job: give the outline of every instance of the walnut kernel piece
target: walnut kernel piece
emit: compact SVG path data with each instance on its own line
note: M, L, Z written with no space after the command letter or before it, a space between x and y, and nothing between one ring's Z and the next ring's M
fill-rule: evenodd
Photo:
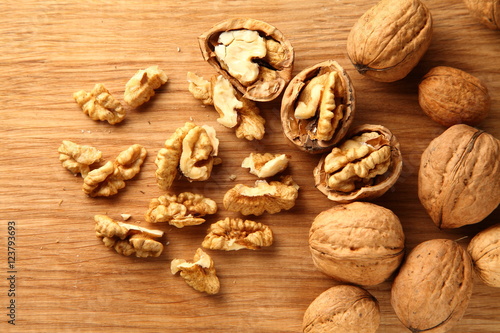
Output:
M278 97L291 78L294 58L293 48L280 31L267 23L253 19L237 18L224 21L217 24L198 38L202 54L205 60L210 64L232 84L244 97L254 101L269 101Z
M199 194L195 194L188 192L184 192L177 195L173 194L166 194L151 200L148 210L145 215L145 221L153 223L166 222L179 228L186 226L198 225L203 223L206 221L202 217L206 215L217 213L217 206L216 202Z
M106 246L112 248L117 252L123 255L128 256L134 254L138 257L157 257L163 252L163 244L156 239L163 237L163 231L157 230L153 230L130 224L117 221L105 215L95 215L94 219L96 223L95 228L97 237L101 239Z
M472 239L469 244L467 249L472 259L475 271L481 280L488 286L500 288L500 224L496 224L480 232L475 236Z
M257 250L263 247L271 246L273 242L273 235L271 229L267 226L263 224L248 220L244 220L237 218L226 218L211 225L205 238L202 243L202 247L214 250L223 250L227 251L245 249Z
M63 140L61 145L58 149L59 155L59 159L62 163L62 166L69 170L71 172L76 175L80 173L83 178L90 172L90 166L100 161L102 157L102 153L97 149L91 146L79 145L73 142L67 140Z
M298 195L299 186L293 181L290 175L283 177L281 181L272 181L269 183L264 180L257 180L254 187L250 187L242 184L239 184L226 192L223 199L223 205L228 211L239 212L244 215L254 215L259 216L266 212L270 214L274 214L284 210L289 210L295 205L295 201Z
M195 98L199 99L206 105L213 105L220 117L216 121L228 128L234 128L237 137L249 140L258 140L262 139L265 133L265 119L260 114L260 110L254 102L248 99L243 97L241 93L234 89L229 80L220 75L212 78L211 81L207 81L193 73L188 72L189 90Z
M311 153L321 153L330 149L340 141L346 134L354 118L355 108L355 92L347 72L335 61L331 60L317 64L302 71L293 78L284 93L281 108L281 120L283 129L286 136L295 146L304 151Z
M183 259L173 259L171 263L171 271L174 275L179 272L181 277L186 281L186 283L194 289L200 292L204 292L211 295L219 293L220 287L220 283L218 279L212 258L200 248L198 248L193 258L193 262L188 262Z
M375 333L380 325L380 311L379 304L376 298L367 291L359 287L350 285L336 285L321 293L308 307L304 315L302 327L304 333L343 332L370 333Z
M152 66L142 70L137 71L131 79L127 83L125 87L124 100L130 107L135 108L147 102L155 94L155 90L167 82L168 76L156 66Z
M471 15L477 19L480 22L490 29L495 30L500 30L500 0L464 0L465 3Z
M126 112L120 102L113 97L105 87L103 84L96 84L90 93L85 92L87 91L81 90L74 93L73 96L76 102L81 108L84 113L94 120L106 121L110 124L117 124L124 120Z
M416 246L407 257L393 283L391 291L391 304L400 321L412 332L448 332L464 315L472 293L473 283L473 270L471 260L466 251L454 241L442 239L433 239L422 243Z
M251 153L250 156L246 157L243 161L241 166L244 168L248 168L250 173L255 175L260 178L264 178L271 177L285 170L288 166L289 161L292 156L285 154L275 154L267 153L263 154L255 153Z
M348 139L344 141L337 147L333 148L331 152L323 156L313 172L316 187L332 201L346 203L361 199L374 199L382 195L393 186L399 177L402 169L402 158L399 148L399 144L396 138L387 128L377 125L363 125L354 129Z
M179 167L184 176L190 181L203 181L209 179L214 163L214 158L218 153L218 146L219 142L216 136L215 130L211 127L205 125L203 126L197 126L188 131L182 142L182 151L179 163Z

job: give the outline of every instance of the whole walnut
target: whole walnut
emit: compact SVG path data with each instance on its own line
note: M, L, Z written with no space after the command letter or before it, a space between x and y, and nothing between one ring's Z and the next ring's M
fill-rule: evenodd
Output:
M481 221L491 213L500 203L500 141L491 135L481 130L462 124L452 126L432 141L422 154L418 178L418 195L421 202L436 225L441 229L456 228Z
M487 229L482 231L473 237L468 247L468 251L473 261L475 271L480 278L486 285L500 288L500 224L497 224Z
M410 252L395 279L391 291L391 303L398 318L411 332L447 332L461 319L468 305L472 293L473 279L472 261L466 251L456 241L441 239L436 239L422 242Z
M438 123L448 127L453 125L462 123L470 125L475 125L482 121L489 113L491 105L491 99L489 95L487 87L477 78L461 70L452 67L444 66L438 66L431 69L424 77L419 86L419 90L418 97L420 105L425 114Z
M304 315L302 327L304 333L321 333L325 332L346 333L352 332L361 333L375 333L379 327L380 321L380 311L378 301L367 291L359 287L348 285L338 285L328 289L319 295L308 307Z
M473 16L483 24L489 28L493 30L500 30L500 0L464 0L464 1L470 12L472 16Z
M404 242L405 238L401 224L397 216L389 209L368 202L353 202L353 203L337 205L317 215L312 224L309 235L309 246L315 266L322 272L338 281L366 286L379 284L386 280L399 267L404 255Z

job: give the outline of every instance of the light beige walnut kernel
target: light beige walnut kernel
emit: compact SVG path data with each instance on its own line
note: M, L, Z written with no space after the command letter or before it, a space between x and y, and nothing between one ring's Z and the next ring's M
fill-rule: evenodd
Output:
M263 154L257 153L251 153L250 156L246 157L243 161L241 166L244 168L248 168L250 173L255 175L260 178L264 178L271 177L285 170L288 166L289 161L291 157L290 155L282 154L275 154L267 153Z
M125 87L124 100L130 107L135 108L149 101L151 97L155 95L155 90L167 82L168 76L156 66L152 66L142 70L137 71L131 79L127 83Z
M244 215L248 215L252 214L258 216L266 212L270 214L278 213L282 210L289 210L295 205L295 201L298 195L299 186L293 181L292 176L283 176L281 181L272 181L269 183L264 180L257 180L254 187L250 187L242 184L237 185L224 194L223 203L225 209L235 212L239 212Z
M212 258L200 248L198 248L191 263L183 259L173 259L171 263L171 271L174 275L180 272L180 275L186 282L190 286L194 289L200 292L204 292L211 295L219 293L220 288L220 284Z
M273 242L273 235L271 229L267 226L263 224L248 220L244 220L237 218L226 218L211 225L205 238L202 244L203 247L214 250L223 250L227 251L245 249L257 250L263 247L271 246Z
M130 224L117 221L105 215L95 215L94 219L96 223L95 226L96 236L101 239L106 246L112 248L117 252L128 257L133 254L138 257L157 257L163 252L163 244L156 239L163 237L163 231L157 230L153 230Z
M244 138L248 140L258 140L262 139L265 133L265 119L260 115L260 111L254 102L246 98L232 86L231 82L221 75L212 77L210 81L204 79L188 71L189 90L195 98L201 100L204 105L213 105L219 116L217 120L220 124L228 128L234 128L237 138Z
M59 155L59 159L62 163L62 166L69 170L71 172L76 175L80 173L83 178L90 172L90 166L100 161L102 157L102 153L97 149L91 146L79 145L73 142L67 140L63 140L61 145L58 149Z
M106 121L110 124L116 124L121 122L125 118L126 112L121 103L112 96L103 84L96 84L90 93L83 90L74 93L73 96L76 102L81 108L84 113L94 120Z
M207 198L202 195L188 192L183 192L177 195L173 194L166 194L151 200L148 210L145 215L145 219L147 222L156 223L166 222L179 228L186 226L198 225L205 222L204 216L217 213L217 203L211 199Z

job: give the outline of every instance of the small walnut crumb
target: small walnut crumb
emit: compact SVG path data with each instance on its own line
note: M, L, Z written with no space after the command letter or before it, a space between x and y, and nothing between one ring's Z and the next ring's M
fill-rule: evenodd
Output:
M131 218L131 214L120 214L123 220L126 221L130 219Z
M273 235L271 229L267 226L263 224L248 220L243 221L242 219L236 218L226 218L211 225L205 238L202 245L205 248L216 250L223 250L227 251L245 249L257 250L262 247L271 246L273 242Z
M171 263L171 271L174 275L179 272L181 277L183 277L187 284L197 291L206 293L211 295L219 293L220 288L220 284L212 258L200 248L198 248L193 258L193 262L189 262L183 259L173 259Z
M266 212L270 214L278 213L282 210L289 210L295 205L295 201L298 196L298 192L299 186L293 181L291 176L284 176L281 181L272 181L269 183L264 180L257 180L254 187L246 186L242 184L237 185L224 194L223 203L225 209L235 212L239 212L244 215L248 215L252 214L258 216Z
M153 223L162 222L166 222L179 228L186 226L198 225L203 223L206 221L202 217L206 215L217 213L217 206L216 202L199 194L195 194L188 192L183 192L178 195L172 194L166 194L161 196L156 199L152 199L149 205L149 208L145 215L145 221Z
M94 219L96 223L95 228L97 237L101 239L106 246L112 248L117 252L123 255L128 256L134 254L138 257L148 257L150 256L157 257L163 252L163 245L157 239L163 237L163 231L149 229L130 224L128 224L114 220L105 215L95 215Z
M125 110L118 100L116 100L102 84L96 84L90 94L83 90L74 93L73 96L76 102L81 108L84 113L94 120L106 121L110 124L120 123L125 118L126 112Z
M237 178L237 176L233 174L232 173L229 177L230 182L231 181L235 181Z
M64 167L74 174L81 174L84 178L90 171L90 166L100 161L102 157L102 152L93 147L87 146L79 145L73 142L67 140L63 140L61 145L58 149L59 155L59 159Z
M248 168L250 173L255 175L260 178L264 178L271 177L285 170L288 166L289 161L291 157L290 155L282 154L275 154L267 153L263 154L255 153L251 153L249 157L246 157L243 161L241 166L244 168Z
M127 83L125 87L124 100L130 107L135 108L147 102L155 94L154 90L159 88L159 87L167 82L168 76L156 66L152 66L143 70L139 70Z

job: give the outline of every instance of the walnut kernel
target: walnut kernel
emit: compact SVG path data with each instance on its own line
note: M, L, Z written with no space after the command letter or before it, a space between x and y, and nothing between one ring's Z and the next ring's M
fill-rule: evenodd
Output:
M124 120L126 113L125 109L122 106L119 101L114 98L105 87L103 84L96 84L90 93L83 90L74 93L73 96L76 102L81 108L84 113L94 120L106 121L110 124L117 124Z
M137 71L131 79L126 83L124 95L124 100L130 107L135 108L147 102L155 94L155 90L167 82L168 78L164 71L160 70L157 66L152 66L142 70Z
M246 157L243 161L241 166L244 168L248 168L250 173L255 175L260 178L264 178L271 177L285 170L288 166L289 161L291 157L290 155L282 154L275 154L267 153L263 154L255 153L251 153L250 156Z
M67 140L63 140L61 145L58 149L59 155L59 159L62 163L62 166L69 170L71 172L76 175L80 173L83 178L90 172L90 166L100 161L102 157L102 153L97 149L91 146L79 145L73 142Z
M206 293L211 295L219 293L220 288L220 284L212 258L200 248L198 248L191 263L183 259L173 259L171 263L171 271L174 275L179 272L181 277L183 277L187 284L197 291Z

